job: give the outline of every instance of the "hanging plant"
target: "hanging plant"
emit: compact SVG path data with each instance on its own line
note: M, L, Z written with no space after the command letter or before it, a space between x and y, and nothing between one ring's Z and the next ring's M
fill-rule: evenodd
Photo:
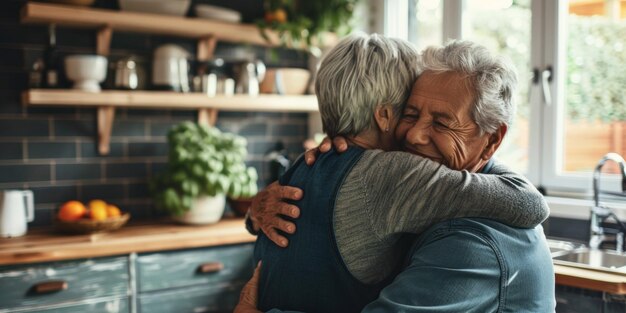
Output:
M298 0L265 0L264 4L265 12L264 19L256 22L266 40L269 40L266 30L270 29L276 31L281 39L281 43L289 47L299 47L303 46L310 48L323 45L324 44L322 35L326 32L331 32L341 35L347 34L351 29L351 22L354 10L356 5L359 0L318 0L314 1Z

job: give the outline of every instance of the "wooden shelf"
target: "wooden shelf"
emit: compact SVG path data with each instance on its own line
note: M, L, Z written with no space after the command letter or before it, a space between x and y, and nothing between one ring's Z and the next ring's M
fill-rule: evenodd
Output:
M222 96L211 97L200 93L184 93L161 91L120 91L108 90L96 93L74 90L35 89L24 91L22 95L23 106L72 107L92 107L97 108L98 135L98 150L101 155L108 155L110 148L110 141L115 113L115 108L172 109L193 109L198 110L198 122L211 125L215 124L218 110L233 111L279 112L316 112L318 109L316 97L312 95L294 96L269 95L250 96L244 95Z
M105 106L119 108L170 109L212 109L228 111L297 112L318 112L317 101L315 95L289 96L263 94L256 96L239 95L210 97L200 93L182 93L163 91L123 91L107 90L97 93L93 93L68 89L61 90L51 89L34 89L23 92L23 105L31 106L88 107L100 107Z
M217 41L222 41L270 46L277 46L281 43L276 32L267 31L269 41L263 38L259 29L254 25L221 22L204 19L118 11L70 6L27 2L22 9L21 23L56 24L75 27L92 28L96 30L96 53L105 56L109 54L111 40L114 31L129 31L180 36L197 39L196 59L202 61L212 59ZM29 106L54 106L97 107L99 151L102 155L108 154L110 138L116 108L193 109L198 109L198 122L214 125L217 117L217 110L242 111L317 112L317 104L315 96L294 96L262 95L253 97L244 95L211 97L198 93L181 94L172 92L116 91L105 91L97 93L91 93L72 90L30 90L23 93L23 104ZM323 44L330 45L336 44L337 38L334 34L327 34Z
M263 38L256 25L230 23L198 18L192 18L111 10L29 2L23 7L21 19L23 23L57 24L67 26L98 29L109 28L115 31L125 31L171 35L195 38L214 38L219 41L223 41L268 46L277 46L281 43L278 36L275 32L267 31L269 42ZM323 44L330 45L335 43L337 39L333 34L327 34Z

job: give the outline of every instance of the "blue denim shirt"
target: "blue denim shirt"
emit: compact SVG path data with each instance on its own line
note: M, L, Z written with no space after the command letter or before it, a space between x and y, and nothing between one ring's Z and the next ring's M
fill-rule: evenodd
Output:
M368 305L363 311L368 313L393 312L554 312L556 304L554 293L554 268L541 226L531 229L516 229L491 220L474 218L465 218L446 221L432 227L418 238L410 254L408 266L398 275L394 281L381 292L378 299Z

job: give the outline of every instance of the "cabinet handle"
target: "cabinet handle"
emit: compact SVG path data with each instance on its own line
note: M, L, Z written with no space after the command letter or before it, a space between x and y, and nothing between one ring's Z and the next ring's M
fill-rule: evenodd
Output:
M224 267L224 264L220 262L212 262L208 263L202 264L198 267L198 272L201 273L213 273L221 271Z
M65 290L68 288L68 283L65 281L59 280L61 281L53 281L41 282L33 286L33 290L38 294L42 294L56 292L60 291Z

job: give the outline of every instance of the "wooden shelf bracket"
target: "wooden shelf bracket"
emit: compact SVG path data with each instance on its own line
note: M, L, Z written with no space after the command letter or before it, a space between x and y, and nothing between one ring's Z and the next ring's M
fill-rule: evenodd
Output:
M97 115L98 131L98 150L101 155L108 155L110 151L110 141L112 130L115 113L115 108L111 106L104 106L102 107L98 107Z
M208 61L213 57L215 48L217 44L217 38L214 36L206 36L198 39L197 48L197 61ZM213 126L215 125L218 111L215 109L207 109L203 108L198 110L198 123Z
M215 126L217 118L218 110L214 109L199 109L198 112L198 123L213 126Z
M111 27L109 26L105 26L98 30L97 33L96 51L98 55L104 56L108 56L110 52L110 45L112 37L113 31Z

